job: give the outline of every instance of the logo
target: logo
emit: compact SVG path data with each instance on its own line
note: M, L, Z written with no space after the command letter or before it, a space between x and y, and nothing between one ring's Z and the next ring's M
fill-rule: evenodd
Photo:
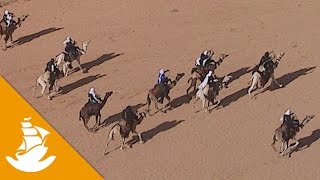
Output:
M9 156L6 156L7 161L14 167L19 170L25 172L37 172L42 170L46 168L55 160L56 156L50 156L44 160L40 161L45 155L47 153L48 147L45 147L44 145L47 139L47 137L50 133L46 130L42 128L37 126L33 126L31 122L30 123L31 117L27 118L24 118L24 122L21 122L23 135L23 142L17 150L15 155L17 160L16 160Z

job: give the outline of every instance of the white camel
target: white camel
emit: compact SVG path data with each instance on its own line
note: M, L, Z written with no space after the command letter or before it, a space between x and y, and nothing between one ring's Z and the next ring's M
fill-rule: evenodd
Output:
M71 59L69 64L65 62L69 62L66 59L66 54L65 52L61 52L60 54L56 56L55 62L58 67L60 68L62 67L64 75L67 76L69 75L69 68L73 61L76 60L81 71L84 72L83 68L81 67L80 58L82 55L86 54L88 45L92 42L90 40L82 43L82 49L78 49L81 51L77 51L77 54L75 59Z
M42 90L41 91L41 95L42 97L45 93L46 88L51 85L49 83L50 76L50 72L48 71L46 71L46 72L39 76L36 81L36 85L33 87L32 91L33 91L32 95L35 96L35 92L38 87L41 86ZM59 88L57 84L58 78L56 78L54 82L53 86L55 90L55 91L59 91ZM47 97L47 99L48 99L52 100L51 99L50 93Z
M232 78L233 77L230 75L225 76L221 79L217 81L219 81L219 86L215 88L219 88L217 90L211 89L210 88L208 83L203 89L199 89L196 93L196 97L194 103L194 109L195 107L195 103L200 99L202 102L202 109L205 109L205 112L208 112L208 109L210 105L210 101L211 102L213 103L216 99L217 103L216 102L217 107L220 103L220 101L217 97L218 92L214 92L217 91L218 91L225 87L227 87L227 85ZM206 101L207 103L207 107L205 107ZM209 90L211 91L209 95Z
M248 94L250 99L252 99L251 94L252 91L256 89L259 89L263 87L268 81L271 76L272 82L275 82L280 88L284 85L282 85L275 79L274 75L274 71L277 67L281 59L284 55L285 53L281 52L283 53L278 54L280 55L275 59L275 62L272 60L272 69L268 71L268 72L266 76L267 77L262 77L261 74L258 72L254 72L250 79L249 84L250 86L248 90ZM259 68L259 71L261 72L266 70L263 66L262 64ZM265 81L264 85L261 82L262 78L264 81ZM275 58L271 58L273 59Z

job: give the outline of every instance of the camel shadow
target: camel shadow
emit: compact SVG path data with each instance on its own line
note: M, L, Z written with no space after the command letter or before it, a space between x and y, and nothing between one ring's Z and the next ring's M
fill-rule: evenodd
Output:
M21 37L15 41L13 42L14 46L16 46L24 44L33 40L42 36L59 30L63 29L65 28L47 28L49 29L42 30L36 33L22 37Z
M186 120L172 120L174 121L170 121L164 122L157 126L149 130L142 133L143 138L144 142L147 142L148 141L158 134L162 132L164 132L172 128L185 121Z
M245 67L241 68L227 75L233 76L232 77L228 83L229 84L238 79L242 76L252 71L253 70L249 70L250 67Z
M170 121L164 122L157 126L149 130L142 133L141 132L142 139L144 142L145 143L151 139L158 134L162 132L164 132L172 128L185 121L186 120L172 120L174 121ZM139 140L138 136L133 136L131 140L126 143L131 146L136 143L140 141Z
M236 101L242 97L248 94L247 93L248 88L246 88L248 87L244 88L230 95L229 95L222 99L218 107L216 108L219 109L223 107L229 106L231 103Z
M190 103L191 99L192 101L192 96L187 94L186 94L184 95L183 95L179 97L172 100L169 105L170 106L167 110L169 111L179 107L184 104Z
M306 75L313 72L316 67L317 66L312 66L314 67L303 68L299 70L289 73L286 74L277 79L278 82L284 86L282 88L289 84L293 81L300 77L301 76ZM268 90L270 91L274 91L278 89L280 89L280 87L279 87L274 84L271 85L262 92L264 92Z
M311 145L312 144L317 141L320 137L320 129L316 129L318 130L314 130L311 135L303 138L299 139L299 144L296 150L294 151L299 151L309 148Z
M61 88L61 94L66 94L80 87L89 83L105 76L107 75L103 75L97 74L98 75L90 76L86 77L81 79L77 81L67 85Z
M97 131L109 125L122 119L122 111L116 114L112 115L105 119L104 120L96 129L96 131ZM138 109L144 106L145 104L140 103L138 104L137 104L133 106L131 106L133 111L135 112L139 110Z
M103 63L112 59L119 56L125 54L123 53L118 54L112 53L108 53L110 54L105 54L101 56L95 60L93 60L93 61L82 64L82 67L85 68L86 72L87 72L93 67L103 64ZM75 70L75 72L80 70L78 66Z

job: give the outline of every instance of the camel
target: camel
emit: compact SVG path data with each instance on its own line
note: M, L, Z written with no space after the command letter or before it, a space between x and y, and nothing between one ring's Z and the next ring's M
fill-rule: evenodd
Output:
M13 40L13 32L19 27L21 27L22 22L30 15L22 15L18 20L17 22L13 20L12 21L10 26L8 27L6 27L6 22L2 20L0 23L0 37L1 39L3 35L5 36L4 39L5 43L3 49L4 50L5 50L12 44ZM9 45L8 42L9 38L10 40Z
M225 58L229 56L228 54L220 54L219 60L216 62L212 64L211 63L204 67L200 66L193 67L191 71L191 75L194 71L196 71L201 74L202 79L209 71L215 72L213 71L222 63Z
M217 99L217 95L219 94L219 91L223 89L228 87L227 85L230 80L231 80L232 76L228 75L221 78L219 78L215 79L215 81L211 83L207 82L209 83L202 89L199 89L196 93L196 97L194 103L194 109L195 107L195 103L200 99L202 102L202 109L205 109L205 112L209 112L208 109L210 105L210 101L212 104L216 104L217 106L220 104L220 100ZM207 107L205 107L206 101L207 103ZM215 101L216 99L217 103L215 103Z
M186 91L186 94L189 94L189 92L192 88L193 89L192 93L196 93L197 87L201 82L204 79L202 73L197 70L192 70L191 72L191 76L188 80L187 82L188 84L191 80L191 82L189 86ZM222 86L225 86L223 87L228 88L228 82L231 80L232 76L230 75L226 75L228 76L223 77L222 81L220 82L222 82Z
M35 92L38 87L41 86L42 90L41 91L41 95L42 97L45 93L46 88L49 86L49 96L48 94L47 99L51 100L53 98L50 96L51 90L51 88L55 87L54 88L54 89L56 92L59 91L60 87L57 84L58 80L63 76L59 69L56 69L55 76L53 77L54 79L52 80L53 82L54 83L50 82L50 72L48 71L45 72L38 77L36 81L36 85L34 86L32 90L33 92L33 96L35 96Z
M127 121L123 119L121 120L112 127L109 133L108 140L105 147L105 151L104 155L107 155L107 148L112 139L113 141L116 134L121 140L121 143L120 150L123 150L124 148L125 141L129 136L130 132L131 132L139 137L139 141L141 144L144 143L142 139L141 134L136 131L136 126L139 125L146 116L147 115L143 112L142 112L138 114L141 117L136 116L136 118L134 119L127 120Z
M95 133L97 129L96 128L101 124L100 119L101 121L101 116L100 112L106 103L108 99L113 93L112 91L106 93L104 98L100 104L98 103L93 104L89 102L84 105L84 107L82 107L79 113L79 121L83 120L84 125L89 132L95 131ZM91 116L95 116L96 118L96 122L93 128L89 128L87 124L88 124L89 121Z
M62 52L56 56L55 60L55 64L59 67L61 67L65 70L63 70L65 76L68 76L69 74L69 70L71 66L73 61L76 60L81 71L84 72L83 68L81 67L80 58L82 55L86 54L88 45L92 42L90 40L82 43L82 49L78 48L77 47L76 56L75 58L68 57L70 56L64 52ZM69 60L70 64L65 62L68 62Z
M147 98L147 102L148 106L147 111L150 116L150 107L151 101L153 101L156 109L159 109L158 104L159 97L162 104L164 98L168 99L168 103L163 107L167 108L171 101L171 98L169 97L169 93L172 88L176 86L177 82L186 74L182 73L181 74L177 74L175 80L173 81L170 80L172 79L167 79L167 82L171 82L163 85L155 85L154 88L149 90ZM165 112L164 110L163 112Z
M281 59L284 55L285 53L281 52L279 55L274 62L272 57L272 60L266 62L264 66L268 68L264 68L263 66L259 66L260 72L257 71L253 73L253 74L250 79L249 84L250 85L248 91L249 98L252 99L251 96L251 92L256 89L260 89L264 87L267 83L269 81L270 77L272 78L272 82L275 82L281 89L282 85L275 79L274 75L274 71L278 66Z
M273 137L273 141L271 145L275 151L277 151L275 147L275 142L278 141L281 143L279 153L283 156L287 156L291 154L299 144L295 137L297 133L298 131L299 133L300 128L302 129L311 119L315 117L314 115L309 115L304 118L304 120L298 125L300 126L296 127L290 126L283 122L280 127L276 129ZM291 138L294 142L295 143L291 149L289 146L289 141Z

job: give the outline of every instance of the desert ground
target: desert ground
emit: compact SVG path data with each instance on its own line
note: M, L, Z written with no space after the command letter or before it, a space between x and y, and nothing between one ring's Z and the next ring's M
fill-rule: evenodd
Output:
M45 1L41 0L21 1L2 2L1 12L8 9L17 15L30 14L13 35L15 46L0 52L0 73L99 173L106 179L317 179L320 175L317 165L320 161L319 151L320 147L319 94L320 85L318 77L320 30L320 0L261 0L233 1L203 0L165 1L93 0L89 1L73 0L67 1L59 0ZM144 110L148 90L156 84L158 71L162 68L171 70L168 75L172 78L178 73L187 73L170 92L174 108L166 113L160 112L146 118L137 129L145 141L144 145L137 143L121 152L118 148L104 157L104 149L108 133L113 124L121 118L120 112L128 105ZM189 103L185 95L188 79L195 60L205 48L215 50L214 59L221 53L230 54L215 72L220 77L231 73L234 78L228 88L220 91L221 106L209 112L194 112L193 102ZM81 62L88 72L77 71L59 81L63 91L51 100L32 96L32 89L38 76L43 73L46 63L65 49L60 45L67 35L79 42L91 40L87 53L81 57ZM292 154L291 158L279 158L277 153L270 146L275 129L280 126L279 118L287 108L291 108L301 120L305 115L312 114L317 115L297 136L300 142L298 150ZM247 92L248 84L251 74L250 69L256 65L266 50L286 53L275 72L275 76L285 87L281 88L268 84L265 91L252 100L248 98ZM87 101L87 91L94 86L98 94L104 95L108 91L114 92L101 112L106 124L95 133L87 131L78 119L80 109ZM117 139L110 144L109 151L117 148L120 143ZM202 103L198 102L195 108L200 109ZM90 123L91 127L95 121L92 116Z

